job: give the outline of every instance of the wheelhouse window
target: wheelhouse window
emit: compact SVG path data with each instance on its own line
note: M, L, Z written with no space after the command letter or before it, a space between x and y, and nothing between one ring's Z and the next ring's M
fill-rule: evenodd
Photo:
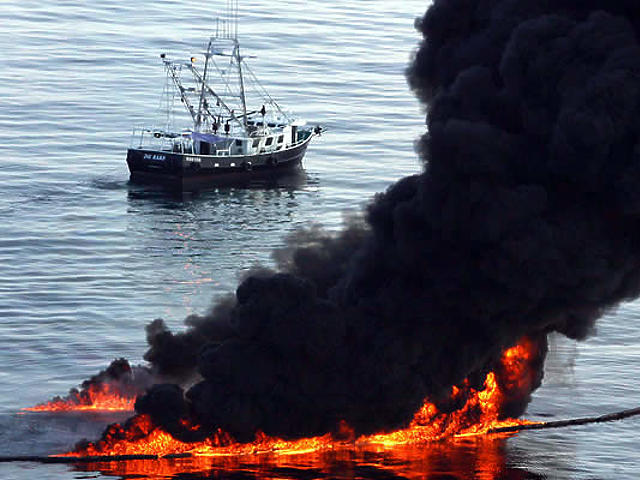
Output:
M268 137L266 140L265 145L268 146L272 145L273 141L273 137Z
M280 135L278 138L277 142L280 144L283 143L284 137L284 135Z

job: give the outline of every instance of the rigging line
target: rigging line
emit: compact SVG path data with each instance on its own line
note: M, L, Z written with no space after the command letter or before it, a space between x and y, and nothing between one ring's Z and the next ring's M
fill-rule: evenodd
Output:
M238 94L233 91L232 86L223 73L223 72L214 60L213 59L213 64L217 71L218 71L220 79L222 79L223 83L226 88L223 94L228 94L231 96L237 96ZM230 59L229 67L233 66L232 62ZM230 75L227 76L230 77Z
M202 83L203 87L207 89L211 95L213 95L218 100L220 104L228 113L232 120L233 120L243 127L243 123L238 119L233 111L227 105L217 93L206 83L202 82L202 78L199 73L196 71L195 67L191 66L191 70L198 80L198 81Z
M257 77L252 70L246 63L247 62L243 62L245 66L256 86L260 89L262 94L267 98L269 99L271 103L275 105L278 109L282 111L277 103L271 96L258 79Z
M278 104L271 96L263 86L247 63L243 61L244 67L245 65L245 70L249 73L251 78L259 88L262 92L263 96L269 99L270 103L274 105L277 109L287 120L291 120L290 116L286 113L284 111Z
M222 80L226 88L221 95L229 94L231 96L237 95L234 93L228 80L226 80L223 72L213 57L211 60L214 67L218 73L218 77ZM193 75L196 82L199 82L199 76L196 76L197 69L193 68L192 67L191 71ZM229 66L232 66L231 60Z
M180 96L189 112L194 122L196 121L196 113L188 97L185 93L185 89L182 85L181 81L176 73L176 69L175 65L170 62L165 62L168 71L171 76L176 87L180 94Z

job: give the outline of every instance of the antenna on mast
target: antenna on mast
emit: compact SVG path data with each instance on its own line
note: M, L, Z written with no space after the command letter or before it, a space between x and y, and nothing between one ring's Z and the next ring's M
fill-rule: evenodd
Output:
M222 23L223 25L222 35L226 38L233 39L237 39L238 35L239 13L239 7L238 0L227 0L226 5L226 11L224 15Z

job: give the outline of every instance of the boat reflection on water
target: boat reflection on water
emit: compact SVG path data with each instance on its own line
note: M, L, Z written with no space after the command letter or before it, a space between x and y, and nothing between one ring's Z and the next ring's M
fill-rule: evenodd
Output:
M313 187L317 184L317 180L311 179L305 170L297 169L277 177L266 176L250 179L243 183L226 186L212 186L194 185L189 188L183 186L178 188L170 184L139 184L131 182L127 182L128 197L129 201L142 200L155 200L159 199L188 200L223 193L238 191L257 191L255 190L294 192L309 187Z
M516 466L509 460L506 438L493 436L480 438L468 438L419 446L411 445L382 448L348 449L290 455L268 455L221 457L204 457L151 461L142 460L119 463L98 463L76 464L73 468L79 472L99 472L103 475L127 479L236 479L409 479L445 480L471 479L486 480L517 480L546 478Z

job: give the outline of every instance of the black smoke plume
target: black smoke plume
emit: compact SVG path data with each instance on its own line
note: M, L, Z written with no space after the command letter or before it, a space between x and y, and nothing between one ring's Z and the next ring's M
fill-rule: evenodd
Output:
M180 438L193 439L193 432L182 431L180 419L186 417L202 425L203 435L220 428L245 441L257 430L287 438L330 432L343 419L359 433L392 430L407 424L426 396L436 399L467 377L479 384L504 350L524 335L540 338L555 330L575 339L589 335L597 318L621 301L637 297L640 289L640 74L640 3L628 0L435 0L417 26L425 36L408 71L410 85L427 107L428 132L418 145L425 171L401 180L371 202L362 221L351 220L343 232L334 236L312 229L296 234L278 257L279 271L252 274L208 316L190 318L187 332L174 335L158 320L148 329L150 348L146 358L166 372L197 370L203 379L185 392L175 385L158 385L137 401L137 408ZM508 413L521 413L525 400Z

